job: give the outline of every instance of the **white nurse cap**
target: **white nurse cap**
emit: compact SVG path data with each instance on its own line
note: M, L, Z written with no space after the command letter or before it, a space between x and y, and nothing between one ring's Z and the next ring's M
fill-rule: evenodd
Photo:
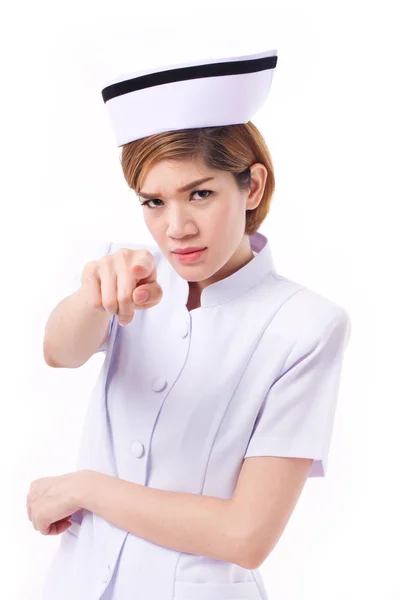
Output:
M135 140L162 132L185 129L247 123L264 103L268 95L277 61L277 50L268 50L260 53L205 61L194 61L166 66L161 69L136 72L121 75L108 82L102 90L102 96L108 110L118 147Z

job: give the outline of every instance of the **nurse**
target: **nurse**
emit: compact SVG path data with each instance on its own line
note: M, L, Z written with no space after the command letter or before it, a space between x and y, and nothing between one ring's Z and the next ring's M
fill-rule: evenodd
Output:
M326 476L344 354L350 335L350 319L346 309L315 291L276 272L269 240L257 230L267 215L274 189L274 174L271 158L263 137L250 120L267 99L277 61L276 49L257 54L174 65L162 70L125 74L108 83L101 91L121 153L122 173L143 207L143 217L155 243L148 246L129 242L105 243L89 261L95 278L88 278L83 264L73 292L55 308L46 325L47 364L63 367L83 365L94 352L104 352L105 359L86 412L76 472L34 481L27 500L28 516L42 534L60 533L60 544L46 574L42 600L269 600L259 569L280 539L308 477ZM135 270L135 287L159 293L124 326L117 306L124 277ZM104 315L110 304L96 308L90 298L95 288L99 298L113 290L114 314ZM143 264L142 278L137 277L136 263Z

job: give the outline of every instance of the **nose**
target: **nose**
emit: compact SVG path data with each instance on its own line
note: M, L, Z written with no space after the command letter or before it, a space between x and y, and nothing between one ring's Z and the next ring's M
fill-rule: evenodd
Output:
M176 239L182 240L186 235L192 237L196 235L198 230L185 207L177 207L166 212L167 226L166 225L167 236Z

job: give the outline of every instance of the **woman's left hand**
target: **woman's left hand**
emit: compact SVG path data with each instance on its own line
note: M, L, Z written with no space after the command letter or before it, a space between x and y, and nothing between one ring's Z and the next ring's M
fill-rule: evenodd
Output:
M61 533L67 529L71 525L71 521L68 520L72 514L81 508L78 500L83 485L87 483L88 472L82 469L81 471L73 472L58 476L40 478L32 482L27 496L27 500L26 504L28 517L31 521L35 529L44 535L53 535Z

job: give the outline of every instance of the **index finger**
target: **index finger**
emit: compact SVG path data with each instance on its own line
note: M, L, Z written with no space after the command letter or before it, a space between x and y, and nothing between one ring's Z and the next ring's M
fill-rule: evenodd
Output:
M146 283L151 283L156 281L157 275L157 270L155 260L153 254L146 250L138 251L141 253L137 259L135 255L135 261L132 267L133 274L136 279L136 286Z

